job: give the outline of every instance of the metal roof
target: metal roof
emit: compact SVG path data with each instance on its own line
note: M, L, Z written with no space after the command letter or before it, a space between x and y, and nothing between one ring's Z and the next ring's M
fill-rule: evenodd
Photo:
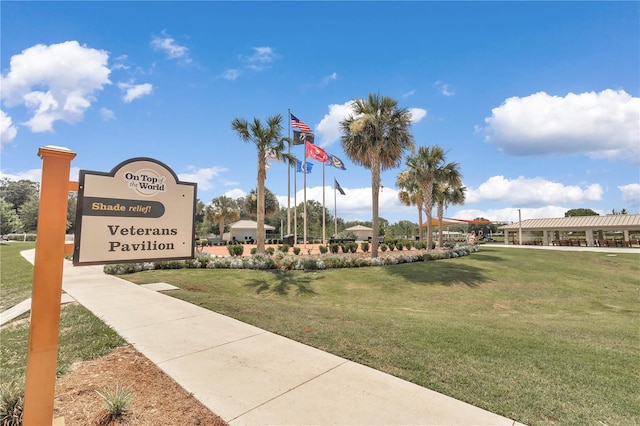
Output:
M587 229L600 230L640 230L640 214L631 215L627 214L625 215L587 216L577 216L560 218L532 219L522 220L521 225L517 222L501 227L501 229L508 230L517 230L521 227L524 230L583 230Z

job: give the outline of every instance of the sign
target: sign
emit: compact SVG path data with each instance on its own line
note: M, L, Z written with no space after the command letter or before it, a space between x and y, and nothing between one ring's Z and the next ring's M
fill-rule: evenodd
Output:
M179 182L177 175L163 163L149 158L134 158L120 163L108 173L80 170L79 181L73 263L77 265L134 262L175 259L190 259L194 257L195 233L196 183Z

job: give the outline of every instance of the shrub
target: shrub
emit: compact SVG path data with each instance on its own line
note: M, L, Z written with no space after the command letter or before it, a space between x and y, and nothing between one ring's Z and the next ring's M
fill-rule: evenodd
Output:
M255 255L257 252L257 247L255 247L251 249L250 252L251 255Z
M369 252L369 243L367 242L362 242L361 244L361 248L362 252L367 253Z
M107 422L121 417L127 413L129 409L129 405L132 397L132 393L130 389L119 384L116 384L115 388L111 389L107 389L102 392L96 391L104 400L107 411L105 418Z
M244 260L243 265L246 269L260 269L258 270L273 269L274 261L270 256L254 255Z
M407 250L411 250L413 246L413 243L411 241L407 241L404 243L404 247L405 246Z
M294 255L299 255L301 249L298 247L293 247L293 251Z
M278 250L284 253L288 253L290 248L291 247L287 244L284 244L280 246L279 245Z
M312 258L307 258L303 260L303 264L304 270L317 270L318 268L317 262L316 259Z
M4 383L0 385L0 424L4 426L17 426L22 425L23 410L24 404L24 389L13 383Z
M329 248L330 248L331 253L336 254L338 253L340 245L337 243L332 243Z
M355 242L349 242L347 245L348 249L350 253L356 253L358 248L358 244Z
M382 252L386 252L389 247L388 246L386 243L382 243L381 245L380 243L380 249Z
M398 251L402 251L404 246L402 242L397 242L396 245L396 249L397 247Z
M273 255L275 252L275 248L273 247L268 247L265 249L265 253L268 255Z
M239 244L234 244L236 245L228 245L227 247L228 251L231 256L242 256L244 251L244 246Z
M328 250L327 248L328 247L324 245L320 245L319 248L320 253L322 254L326 254Z

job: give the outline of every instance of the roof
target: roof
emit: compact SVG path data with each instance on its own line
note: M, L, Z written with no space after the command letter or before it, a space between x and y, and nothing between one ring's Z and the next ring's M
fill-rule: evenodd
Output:
M240 220L228 225L232 229L257 229L257 223L256 221L246 220ZM275 230L275 227L265 224L264 227L265 230Z
M586 229L603 230L640 230L640 213L633 215L618 215L596 216L577 216L561 218L533 219L528 219L521 222L521 226L518 222L501 227L501 229L508 230L517 230L521 228L524 230L582 230Z
M442 222L442 226L457 225L466 225L466 223L451 221L443 219ZM436 218L432 218L432 226L436 228L439 224L438 223L438 219ZM428 225L428 220L424 220L423 226L425 229Z
M374 229L361 225L356 225L349 228L345 229L345 231L371 231Z

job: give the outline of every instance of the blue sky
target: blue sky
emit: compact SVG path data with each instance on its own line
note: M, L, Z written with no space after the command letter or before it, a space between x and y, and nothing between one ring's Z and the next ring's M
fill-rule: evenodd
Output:
M459 162L468 191L466 205L450 207L445 216L459 218L485 217L497 221L517 221L519 208L523 218L561 217L567 209L586 207L603 214L624 208L631 213L640 213L640 2L122 2L1 2L1 177L39 180L41 161L37 156L39 146L60 145L76 151L71 178L77 180L78 170L109 171L120 162L135 157L152 157L167 164L185 181L198 182L198 198L207 203L219 195L243 196L256 186L256 149L240 140L229 126L234 117L261 118L280 113L286 125L288 109L315 131L316 143L344 161L347 171L325 166L325 206L334 213L334 176L348 195L338 195L337 215L347 220L371 220L370 171L352 163L342 150L338 124L349 112L349 101L376 93L394 98L413 113L412 131L417 145L441 145L447 152L447 160ZM379 215L393 223L404 219L417 222L417 209L400 205L394 183L402 167L383 172ZM281 163L272 163L265 184L287 206L287 168ZM322 202L322 165L317 163L307 178L307 198ZM303 175L297 174L298 203L303 199ZM302 147L295 147L292 154L303 157Z

